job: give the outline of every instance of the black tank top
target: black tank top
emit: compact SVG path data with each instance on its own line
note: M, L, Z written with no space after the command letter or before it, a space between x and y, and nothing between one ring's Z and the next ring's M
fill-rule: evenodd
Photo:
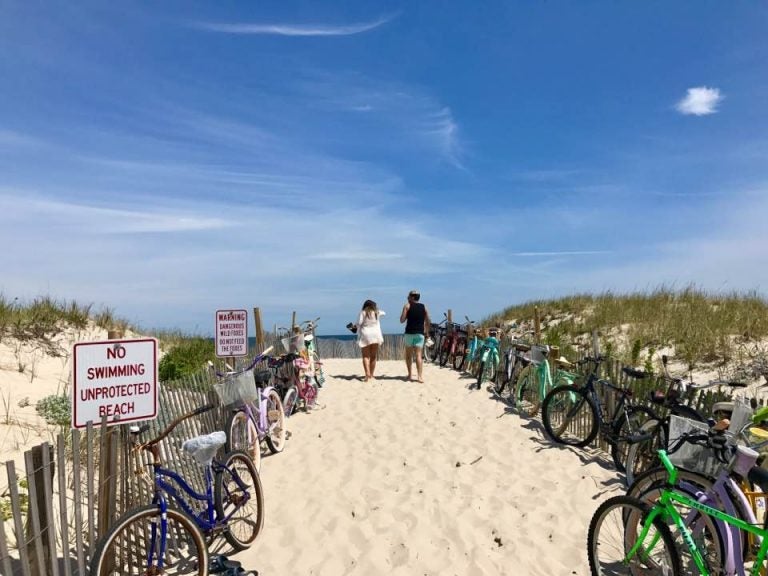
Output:
M424 334L424 328L426 313L424 304L417 302L412 302L406 315L407 320L405 330L405 334Z

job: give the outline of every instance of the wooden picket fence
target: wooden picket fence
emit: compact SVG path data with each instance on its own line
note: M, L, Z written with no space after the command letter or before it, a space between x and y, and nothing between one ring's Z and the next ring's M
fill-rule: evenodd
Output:
M54 446L45 443L25 453L25 471L18 471L13 460L4 464L7 486L0 475L0 498L2 517L0 528L0 575L5 576L87 576L90 557L99 539L122 513L135 506L147 503L151 498L150 487L133 472L146 462L144 455L136 455L128 448L129 425L95 427L90 424L84 431L74 430L58 435ZM160 405L158 419L147 422L151 427L144 437L150 438L176 417L208 403L218 406L214 410L184 421L160 445L164 463L179 472L197 491L204 491L202 469L179 449L184 439L224 428L226 414L212 391L212 377L203 373L181 381L162 383L159 392Z

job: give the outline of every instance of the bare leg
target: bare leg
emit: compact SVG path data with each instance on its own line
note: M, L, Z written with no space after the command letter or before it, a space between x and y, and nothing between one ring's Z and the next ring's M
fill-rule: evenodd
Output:
M405 360L407 368L408 380L412 380L412 363L413 347L405 347Z
M416 364L417 368L418 380L419 382L423 382L423 362L422 351L423 353L422 347L415 347Z
M370 378L373 379L375 375L375 371L377 359L379 344L372 344L369 346L370 350L370 358L369 362L370 366L369 373Z
M371 346L367 346L362 349L362 359L365 376L365 381L369 380L371 376L370 359L370 350Z

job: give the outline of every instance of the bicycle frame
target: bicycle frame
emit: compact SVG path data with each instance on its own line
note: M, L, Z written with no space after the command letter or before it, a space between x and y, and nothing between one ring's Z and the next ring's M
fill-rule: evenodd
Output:
M652 538L648 547L643 546L653 522L657 517L662 516L662 521L667 522L671 519L680 532L701 576L710 576L703 556L692 536L692 532L688 525L695 512L691 512L685 520L674 505L676 503L716 519L719 524L718 531L722 525L727 525L721 536L725 536L726 550L726 558L725 575L747 576L741 551L741 530L754 536L760 544L750 576L761 576L763 563L768 553L768 528L758 526L752 510L743 494L730 477L726 480L722 477L728 473L722 472L712 490L717 493L728 511L724 512L701 501L705 496L695 499L681 492L677 492L668 488L663 488L657 504L652 507L638 538L629 551L625 559L630 559L643 547L643 554L652 549L658 540ZM735 509L730 498L724 489L726 482L730 482L735 489L734 494L739 495L743 509L747 516L746 521L735 516ZM659 450L659 456L668 474L668 486L677 486L677 471L664 450Z
M269 431L269 427L268 416L266 408L266 403L270 392L274 390L274 387L269 386L267 387L259 388L258 406L254 408L251 402L245 402L241 408L254 425L257 431L259 440L263 439Z

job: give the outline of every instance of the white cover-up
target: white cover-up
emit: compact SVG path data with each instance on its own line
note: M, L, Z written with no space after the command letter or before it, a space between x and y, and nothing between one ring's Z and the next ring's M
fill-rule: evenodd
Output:
M369 317L365 311L361 311L358 320L357 327L358 345L362 348L372 344L383 344L383 335L381 330L379 318L385 315L385 312L379 311L377 316Z

